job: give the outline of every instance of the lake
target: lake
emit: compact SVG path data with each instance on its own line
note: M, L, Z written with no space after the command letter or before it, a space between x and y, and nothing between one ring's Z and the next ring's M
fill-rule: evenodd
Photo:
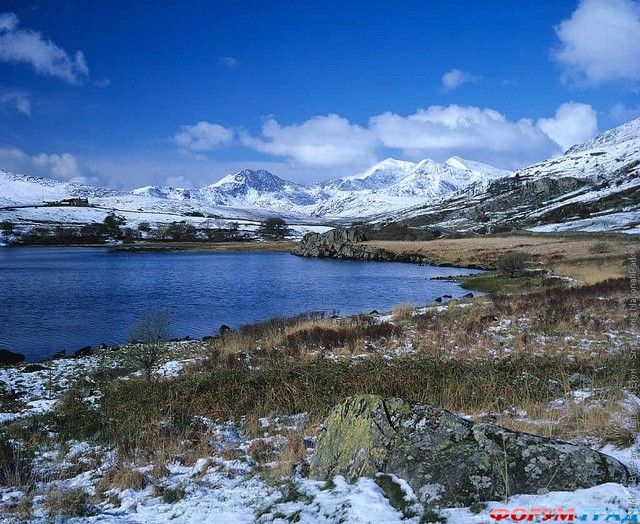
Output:
M430 278L460 274L472 274L473 270L414 265L405 263L367 262L301 258L284 253L111 253L107 248L72 248L27 247L0 249L0 347L25 354L30 361L40 360L59 350L66 350L67 355L85 345L116 344L126 342L138 316L150 311L169 310L177 337L191 336L196 338L217 333L221 323L234 327L276 316L323 310L350 314L374 310L387 311L399 303L425 304L444 294L459 296L465 293L456 283Z

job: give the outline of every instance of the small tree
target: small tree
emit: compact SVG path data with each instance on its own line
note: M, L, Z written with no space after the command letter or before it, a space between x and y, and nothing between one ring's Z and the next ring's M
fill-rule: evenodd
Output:
M106 229L107 234L115 237L119 237L121 232L120 227L124 225L127 221L122 217L118 216L112 213L106 216L103 222Z
M289 229L287 228L286 223L282 218L276 217L274 218L269 218L262 223L258 230L258 234L267 239L274 240L281 240L289 233Z
M165 344L172 336L173 330L170 316L167 311L160 311L158 312L146 313L140 316L137 322L132 330L130 339L133 346L128 355L132 364L143 371L148 381L150 381L153 368L159 363L165 352Z
M506 276L513 277L519 276L525 273L531 262L530 254L523 252L513 251L515 252L510 252L502 256L497 262L497 266Z
M151 227L149 223L147 222L140 222L138 226L138 230L141 232L145 233L149 233L151 231Z
M0 231L7 235L12 235L14 232L14 228L13 224L9 221L5 220L0 222Z
M181 242L192 242L197 240L197 229L193 225L186 222L173 222L167 226L163 233L164 240L167 240Z

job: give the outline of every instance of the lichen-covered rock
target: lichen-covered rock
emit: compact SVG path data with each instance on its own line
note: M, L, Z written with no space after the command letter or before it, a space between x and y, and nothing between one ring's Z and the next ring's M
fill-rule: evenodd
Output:
M323 233L309 233L305 234L299 245L294 249L293 253L300 256L313 257L348 258L354 258L361 249L356 244L367 239L363 233L355 228L336 228Z
M409 403L397 398L363 395L349 398L332 410L318 439L311 463L310 474L313 479L327 480L340 473L350 482L362 476L373 476L379 473L388 473L406 479L422 503L437 506L467 506L477 502L499 500L514 494L534 494L554 490L573 490L610 482L624 483L630 477L627 468L615 459L589 448L506 429L493 424L475 423L433 406Z

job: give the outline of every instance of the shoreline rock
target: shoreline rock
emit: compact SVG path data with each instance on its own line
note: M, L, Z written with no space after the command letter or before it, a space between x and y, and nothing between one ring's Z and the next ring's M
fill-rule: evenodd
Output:
M7 365L12 366L20 364L25 361L25 356L20 353L10 351L0 347L0 365Z
M367 239L366 234L357 228L338 228L322 233L309 233L305 234L299 244L290 253L301 257L324 258L330 258L346 260L373 261L401 262L442 267L453 267L485 270L490 268L473 265L459 265L438 263L431 260L424 255L416 253L395 253L382 248L373 248L363 244Z

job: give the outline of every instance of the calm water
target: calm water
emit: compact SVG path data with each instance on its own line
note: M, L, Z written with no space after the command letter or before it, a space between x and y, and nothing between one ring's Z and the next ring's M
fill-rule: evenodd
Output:
M465 292L454 283L429 279L435 276L469 273L474 271L396 263L346 261L298 258L284 253L130 253L114 254L100 248L0 248L0 347L25 354L29 360L40 360L63 348L70 353L83 346L120 343L127 340L137 315L151 310L168 309L174 322L176 338L190 335L196 338L216 333L223 322L233 327L275 316L322 310L339 310L341 314L390 310L393 305L403 302L424 304L443 294L461 296Z

